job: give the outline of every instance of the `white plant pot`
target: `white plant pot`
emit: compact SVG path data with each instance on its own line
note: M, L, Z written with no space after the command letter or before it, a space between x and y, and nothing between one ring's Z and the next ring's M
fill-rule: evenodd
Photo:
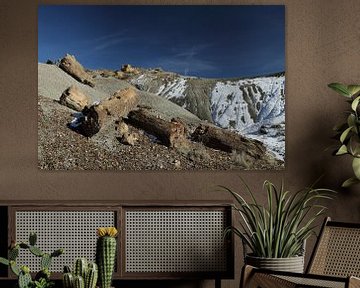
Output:
M252 266L259 268L272 270L279 271L293 272L302 273L304 272L304 256L298 256L286 258L271 258L255 257L250 255L246 255L245 259L245 263Z

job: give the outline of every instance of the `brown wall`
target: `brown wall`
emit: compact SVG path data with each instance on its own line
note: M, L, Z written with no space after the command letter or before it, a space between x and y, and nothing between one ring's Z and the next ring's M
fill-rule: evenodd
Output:
M352 0L225 1L181 1L176 3L239 4L286 4L286 169L282 171L254 172L148 172L105 172L101 171L77 172L46 172L37 169L37 8L38 2L26 0L22 1L8 1L2 0L0 4L0 133L0 200L54 200L58 199L73 200L103 199L108 200L209 200L230 199L227 195L208 189L211 184L223 184L236 189L240 183L237 176L241 175L257 191L257 195L264 202L265 196L261 189L262 183L267 178L278 184L283 178L288 188L294 190L310 184L325 172L321 185L339 190L338 199L332 202L328 214L338 220L360 222L360 195L359 186L346 191L339 188L341 181L350 175L351 169L349 159L332 157L330 151L324 150L331 144L332 128L343 116L343 110L347 107L343 99L328 89L326 84L333 82L360 83L360 22L357 20L360 14L360 1ZM236 281L226 281L224 287L238 287L239 272ZM42 1L39 3L54 4L75 2L63 1ZM141 3L152 3L165 4L173 1L149 1ZM239 270L241 265L240 253L236 252L238 259L236 269ZM126 2L105 0L101 3L124 3ZM212 286L212 282L200 286ZM89 0L85 3L100 3Z

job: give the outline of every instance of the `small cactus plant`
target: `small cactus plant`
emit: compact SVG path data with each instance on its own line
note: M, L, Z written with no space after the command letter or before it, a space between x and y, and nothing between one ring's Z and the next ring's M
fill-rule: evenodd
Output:
M59 249L50 254L44 253L41 249L36 246L37 238L36 233L30 233L29 240L29 244L22 242L18 243L14 242L11 243L8 253L8 259L0 257L0 263L5 265L10 266L11 271L18 277L18 288L47 288L52 286L54 284L50 280L50 272L49 270L53 257L57 257L64 253L63 249ZM41 269L36 275L34 281L30 274L30 270L28 266L19 266L16 262L20 249L24 249L27 250L34 255L41 258L41 262L40 263Z
M112 276L114 269L116 254L116 243L117 229L114 227L102 227L97 229L97 235L98 235L96 251L96 258L97 264L99 268L99 284L100 288L110 288L111 286Z
M83 258L80 258L75 261L74 266L74 272L72 273L70 268L67 266L64 267L63 280L63 288L95 288L97 283L98 275L98 269L97 264L92 262L88 263L87 259Z

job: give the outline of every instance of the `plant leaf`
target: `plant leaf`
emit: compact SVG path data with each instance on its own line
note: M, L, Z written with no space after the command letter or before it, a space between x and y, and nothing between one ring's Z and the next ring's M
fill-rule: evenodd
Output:
M5 265L9 265L9 260L5 258L1 257L0 258L0 263Z
M360 180L355 177L351 177L353 178L350 178L343 182L342 186L343 188L347 188L353 185L358 184L360 183Z
M355 134L351 136L347 146L348 147L348 151L355 157L360 157L360 139L358 135L356 134Z
M348 150L346 145L342 145L337 151L335 155L343 155L348 153Z
M347 119L347 123L349 127L351 126L355 126L356 121L356 117L355 115L351 113L351 115L350 113Z
M360 85L348 85L347 87L347 91L348 91L350 96L353 96L358 94L359 92L360 94Z
M350 98L351 96L346 85L339 83L332 83L327 86L343 96Z
M354 173L356 177L356 178L360 180L360 158L354 157L353 161L352 162L352 166Z
M355 111L356 111L357 108L359 104L360 98L360 96L357 97L352 101L351 106L352 110Z
M354 127L350 126L352 127L349 127L345 130L343 132L340 137L341 144L342 142L343 144L346 139L349 133L352 129Z

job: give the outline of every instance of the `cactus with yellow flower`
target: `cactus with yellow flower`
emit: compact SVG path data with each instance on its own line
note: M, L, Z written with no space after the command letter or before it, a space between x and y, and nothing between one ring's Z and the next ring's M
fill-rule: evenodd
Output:
M99 284L100 288L110 288L111 286L112 277L114 270L116 255L116 245L117 247L116 237L118 233L117 229L114 227L101 227L97 229L97 237L98 235L96 250L96 261L98 266L99 278Z

